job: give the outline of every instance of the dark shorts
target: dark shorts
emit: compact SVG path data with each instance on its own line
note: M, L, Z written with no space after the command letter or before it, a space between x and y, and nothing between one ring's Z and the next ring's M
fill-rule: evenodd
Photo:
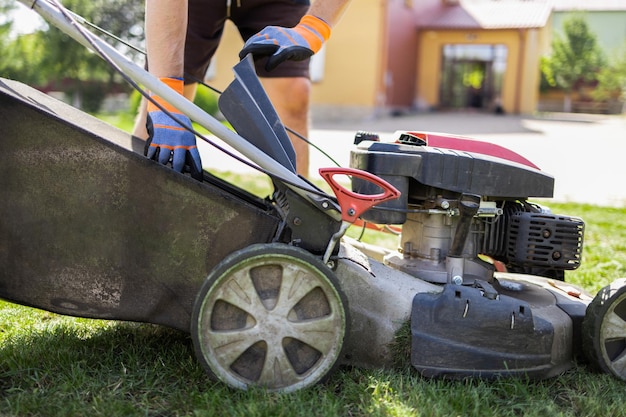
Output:
M227 6L228 0L189 0L189 17L185 53L185 73L197 79L203 79L211 59L218 47L223 31L226 20L230 19L237 27L244 41L264 28L271 25L289 27L296 26L309 7L309 0L230 0L230 13ZM309 60L299 61L286 61L270 72L265 71L264 67L266 58L255 61L257 73L260 77L309 77ZM232 51L234 55L240 51Z

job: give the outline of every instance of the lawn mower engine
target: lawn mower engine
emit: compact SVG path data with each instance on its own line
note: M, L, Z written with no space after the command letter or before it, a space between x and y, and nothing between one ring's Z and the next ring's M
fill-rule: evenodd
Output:
M402 225L398 248L382 257L383 264L421 280L444 286L440 293L417 293L414 299L411 316L411 364L426 375L482 376L522 374L546 377L566 369L573 355L579 353L580 325L584 317L586 304L560 289L565 271L577 268L581 260L584 228L582 219L554 214L539 205L528 202L528 198L551 198L555 179L521 156L503 147L456 136L413 132L399 132L395 142L381 142L376 135L358 133L349 166L378 175L402 192L400 199L385 203L365 213L362 220L378 224ZM372 184L352 178L352 190L364 195L380 192ZM538 284L529 284L535 278Z
M398 252L385 257L385 264L430 282L441 283L452 282L458 284L471 282L475 279L490 280L496 264L498 270L543 276L563 280L565 270L576 269L580 264L582 250L584 223L578 218L552 214L545 208L527 201L529 197L552 198L554 179L520 156L499 146L468 139L424 133L402 132L397 142L361 141L351 155L351 166L374 174L388 181L402 192L402 197L367 212L362 216L364 220L379 224L403 224ZM353 190L360 193L375 193L374 184L354 178Z
M389 255L385 260L388 265L431 282L446 283L450 279L455 283L478 279L490 279L493 268L515 272L542 276L564 280L564 270L575 269L580 263L583 223L578 219L549 213L542 207L523 201L490 201L462 194L457 196L447 194L445 198L437 197L439 208L427 209L417 209L408 213L402 231L398 253ZM422 201L422 206L429 205L431 201ZM444 190L431 190L438 193Z

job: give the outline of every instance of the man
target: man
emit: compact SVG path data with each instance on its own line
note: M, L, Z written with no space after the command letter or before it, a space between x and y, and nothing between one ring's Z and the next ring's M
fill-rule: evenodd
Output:
M195 92L195 85L184 87L183 77L185 56L184 52L189 10L194 18L189 33L193 33L188 41L194 43L197 31L203 31L195 22L197 0L146 0L146 40L150 72L178 92L191 98ZM269 26L247 40L240 54L241 59L250 52L256 57L267 56L264 71L271 71L287 60L303 61L318 51L329 37L332 26L337 23L349 0L317 0L294 28ZM186 163L190 168L193 177L201 178L201 163L194 135L183 129L168 116L149 102L147 108L154 128L154 132L147 156L165 164L171 159L173 168L180 172ZM307 72L294 77L278 77L264 80L264 86L283 123L304 135L308 135L308 106L310 83ZM304 176L308 176L308 145L297 138L293 141L297 156L297 172ZM141 118L134 131L137 136L147 138ZM188 118L174 109L169 109L175 112L182 122L188 123Z

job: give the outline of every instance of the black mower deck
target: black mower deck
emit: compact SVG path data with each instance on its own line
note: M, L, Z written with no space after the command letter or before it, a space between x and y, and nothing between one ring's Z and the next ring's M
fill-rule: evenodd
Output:
M0 79L0 241L0 298L67 315L148 322L188 330L192 306L201 285L213 267L228 254L252 244L272 241L280 220L266 202L230 185L213 180L207 175L202 183L143 157L143 142L88 115L18 82Z

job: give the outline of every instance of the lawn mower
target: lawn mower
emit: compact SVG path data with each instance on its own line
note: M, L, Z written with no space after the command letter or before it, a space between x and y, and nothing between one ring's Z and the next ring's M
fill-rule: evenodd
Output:
M271 179L273 192L263 199L206 171L201 182L144 157L144 142L19 82L0 78L0 179L0 299L70 316L151 323L190 332L197 360L211 376L235 388L261 387L273 391L288 392L309 387L326 379L339 364L379 369L407 365L426 377L458 378L553 377L583 360L626 381L626 280L617 280L594 296L564 281L564 273L581 265L585 222L578 218L554 213L529 199L553 197L554 178L521 156L503 147L463 137L429 132L398 132L392 141L383 141L375 134L356 131L349 166L320 169L334 196L295 173L295 153L285 130L256 76L250 56L233 67L234 79L220 97L218 106L233 130L172 91L76 22L81 20L54 1L21 1L47 20L112 63L133 81L154 91L240 153ZM386 250L344 236L347 228L356 221L400 228L398 250ZM350 187L339 180L349 176Z

